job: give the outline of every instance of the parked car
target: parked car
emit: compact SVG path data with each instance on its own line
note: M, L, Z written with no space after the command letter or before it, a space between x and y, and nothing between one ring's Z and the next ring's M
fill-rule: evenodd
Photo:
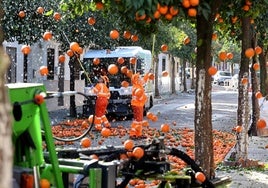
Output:
M231 80L230 80L229 84L232 88L237 89L238 87L238 74L234 74L236 75L232 76Z
M225 82L229 80L231 80L232 76L230 72L226 71L217 71L217 72L213 77L213 82L214 84L223 85L221 86L225 85ZM229 86L229 83L228 84Z

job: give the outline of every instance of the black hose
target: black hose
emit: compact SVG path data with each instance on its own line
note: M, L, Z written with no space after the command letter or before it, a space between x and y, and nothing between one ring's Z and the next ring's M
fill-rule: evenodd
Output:
M94 124L95 115L93 115L93 118L91 123L87 130L81 135L77 137L73 138L62 138L54 136L52 137L56 140L64 142L71 142L79 140L86 136L92 129ZM55 97L63 97L65 93L63 92L60 92L56 93L56 95L47 96L46 99L49 99ZM71 95L78 94L82 95L89 100L89 96L81 92L72 92ZM95 105L93 108L93 114L95 114ZM67 94L69 94L68 92Z
M196 172L201 172L205 174L202 170L195 162L195 161L184 152L175 148L172 148L169 154L172 155L173 155L180 158L181 159L189 165L192 167L190 168ZM210 181L209 182L209 178L206 177L206 179L202 184L201 186L205 188L215 188L214 184Z

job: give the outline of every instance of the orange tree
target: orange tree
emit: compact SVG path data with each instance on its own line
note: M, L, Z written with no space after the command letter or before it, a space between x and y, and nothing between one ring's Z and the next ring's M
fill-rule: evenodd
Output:
M220 12L228 12L230 8L235 10L237 14L244 15L241 17L242 29L242 44L241 61L243 65L240 69L240 76L248 72L248 59L245 58L244 52L250 45L246 38L251 39L249 23L251 15L249 14L244 14L244 3L252 3L247 0L230 0L226 1L218 0L213 1L207 0L157 0L149 1L139 0L135 1L125 0L110 0L104 1L96 0L92 3L104 3L104 11L107 9L117 12L125 18L124 23L125 24L138 26L137 29L144 33L151 33L158 30L155 26L159 20L164 20L173 23L174 20L179 20L183 18L191 20L194 24L196 29L197 40L196 44L197 48L196 69L196 84L195 117L195 158L197 163L201 165L204 170L210 177L214 177L214 166L212 141L212 127L211 116L212 112L211 99L211 76L206 72L212 63L211 49L212 39L216 16ZM82 8L85 3L81 1L70 0L65 2L66 5L71 4L75 6L78 5ZM171 6L173 10L177 8L179 9L178 13L173 16L171 13ZM266 3L266 1L262 1L256 4ZM226 18L230 16L226 14Z
M241 134L238 134L235 156L235 160L241 159L246 160L247 158L248 133L255 135L257 134L256 123L259 118L259 109L258 100L255 96L256 92L260 89L265 93L266 71L265 61L263 53L254 53L254 49L259 46L263 47L267 46L263 39L267 37L261 33L265 33L267 24L263 17L267 14L259 14L262 12L266 12L267 1L254 2L249 0L229 3L230 10L226 11L222 11L217 14L217 24L216 28L223 33L229 33L229 40L237 43L241 43L241 49L242 49L238 84L239 90L237 120L237 124L243 128ZM261 81L260 79L261 86L259 86L257 79L257 74L258 70L254 69L255 65L260 63L261 65L260 75ZM249 97L248 90L252 90L251 104L252 108L250 108L249 101ZM253 48L253 53L250 57L247 52L249 48ZM242 82L250 77L252 78L246 82ZM250 115L250 110L251 112L251 118Z

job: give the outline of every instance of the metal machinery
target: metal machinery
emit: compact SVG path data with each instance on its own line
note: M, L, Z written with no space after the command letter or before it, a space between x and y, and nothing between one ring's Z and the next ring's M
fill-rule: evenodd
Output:
M56 148L54 141L59 138L53 137L49 116L46 106L46 101L53 97L62 97L66 95L75 95L80 93L72 91L60 93L48 94L42 84L25 84L7 84L8 92L13 108L14 123L13 124L13 135L12 135L15 152L14 154L13 183L14 188L20 187L25 188L40 187L39 182L43 178L49 180L50 187L63 188L71 187L76 188L88 187L93 188L125 188L130 180L135 177L161 179L160 187L165 187L167 182L171 182L172 187L215 187L217 182L212 182L207 179L202 183L198 183L195 179L195 173L202 171L198 165L187 155L183 152L174 148L168 148L164 146L162 138L156 139L151 143L139 146L144 149L145 155L140 159L130 158L127 160L119 160L120 154L128 152L121 146L109 146L85 149L73 148ZM191 168L185 171L185 175L170 174L170 165L166 159L167 154L177 156L184 160ZM90 154L96 154L100 156L98 160L89 158ZM76 139L80 139L92 129L92 124L85 133ZM75 181L70 181L70 175L75 175ZM43 147L44 143L46 147Z

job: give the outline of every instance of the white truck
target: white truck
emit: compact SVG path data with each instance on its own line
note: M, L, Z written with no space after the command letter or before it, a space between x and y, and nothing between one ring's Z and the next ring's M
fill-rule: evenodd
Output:
M107 110L107 114L111 116L120 117L127 117L133 115L130 103L132 96L131 92L132 88L131 82L131 78L125 74L120 71L123 66L126 67L134 73L138 73L142 76L146 73L152 72L152 58L151 51L143 49L137 46L125 46L123 47L118 47L113 50L90 50L85 53L84 57L83 64L85 71L88 75L85 80L85 86L86 86L84 90L85 94L89 95L89 99L84 100L83 111L83 115L88 116L94 113L94 108L96 95L92 91L93 86L96 84L97 80L100 75L107 75L109 79L109 87L111 94ZM147 101L144 107L144 114L153 106L154 86L154 80L149 80L144 86L147 97ZM108 69L109 64L116 64L119 70L117 74L109 74ZM128 87L124 87L120 84L124 81L128 81L129 85ZM97 65L93 63L95 58L98 58L100 63ZM136 63L134 64L130 62L130 58L136 58ZM118 58L124 59L124 62L119 63Z

